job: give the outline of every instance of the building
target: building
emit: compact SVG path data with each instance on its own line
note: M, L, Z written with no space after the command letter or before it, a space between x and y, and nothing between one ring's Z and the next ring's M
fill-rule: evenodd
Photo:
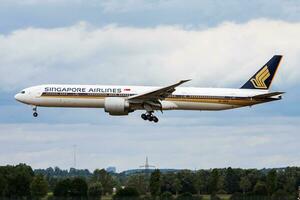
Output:
M108 167L107 166L106 171L109 173L116 173L116 167L112 166Z

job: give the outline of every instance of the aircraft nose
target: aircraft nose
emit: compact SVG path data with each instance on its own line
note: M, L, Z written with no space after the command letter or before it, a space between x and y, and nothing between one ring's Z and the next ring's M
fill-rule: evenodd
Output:
M26 100L23 94L17 93L19 94L17 94L13 97L18 101L22 103L24 103Z
M18 101L20 101L20 94L17 94L13 97Z

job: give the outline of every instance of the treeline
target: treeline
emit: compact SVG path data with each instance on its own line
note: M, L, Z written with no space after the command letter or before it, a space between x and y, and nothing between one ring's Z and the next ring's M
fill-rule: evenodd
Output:
M230 194L230 200L253 200L257 199L270 200L288 200L297 199L297 188L300 183L300 168L295 167L291 167L280 169L260 170L252 169L234 169L230 168L192 171L190 170L182 170L170 173L162 173L158 170L155 170L150 173L140 173L128 176L124 175L124 173L114 174L107 173L104 169L96 169L92 174L87 170L61 170L60 168L33 171L30 166L24 164L20 164L16 166L4 166L0 167L0 199L91 199L98 199L111 197L115 200L130 199L138 200L143 199L167 200L198 199L200 200L209 195L211 200L217 200L223 197L223 194Z
M227 168L225 169L199 170L197 171L184 170L177 173L165 174L161 174L157 171L151 174L150 185L150 192L153 194L151 187L153 176L156 176L156 186L155 193L158 195L163 195L170 192L173 195L178 196L178 194L193 195L198 197L204 194L211 194L213 199L218 199L217 194L231 194L231 200L242 199L251 199L282 200L297 199L298 194L297 192L297 188L300 183L300 168L287 168L279 170L274 169L270 170L265 170L247 169L249 170Z
M67 177L74 177L76 176L88 178L92 176L93 174L87 169L80 169L70 168L69 170L63 169L58 168L60 167L53 167L55 168L50 167L46 169L36 169L35 168L34 173L41 174L48 177L56 177L60 178Z
M101 170L97 169L91 174L79 173L81 176L76 176L72 177L65 174L66 171L57 168L56 171L64 171L58 176L51 174L45 175L43 170L37 170L34 172L31 167L25 164L21 164L14 166L0 166L0 199L72 199L101 199L102 194L113 194L113 187L119 187L116 177L112 176L103 169ZM67 174L71 174L75 172L70 169ZM76 170L76 173L83 171L81 170Z

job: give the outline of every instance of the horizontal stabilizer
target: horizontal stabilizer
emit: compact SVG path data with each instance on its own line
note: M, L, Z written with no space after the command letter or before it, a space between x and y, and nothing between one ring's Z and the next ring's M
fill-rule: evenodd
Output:
M276 96L286 93L284 92L274 92L270 93L258 95L253 96L252 98L256 99L260 99L271 98L275 96Z

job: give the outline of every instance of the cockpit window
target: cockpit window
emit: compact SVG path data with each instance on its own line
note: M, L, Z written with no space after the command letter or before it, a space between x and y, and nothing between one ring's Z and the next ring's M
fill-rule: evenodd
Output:
M25 94L25 91L21 91L21 94Z

